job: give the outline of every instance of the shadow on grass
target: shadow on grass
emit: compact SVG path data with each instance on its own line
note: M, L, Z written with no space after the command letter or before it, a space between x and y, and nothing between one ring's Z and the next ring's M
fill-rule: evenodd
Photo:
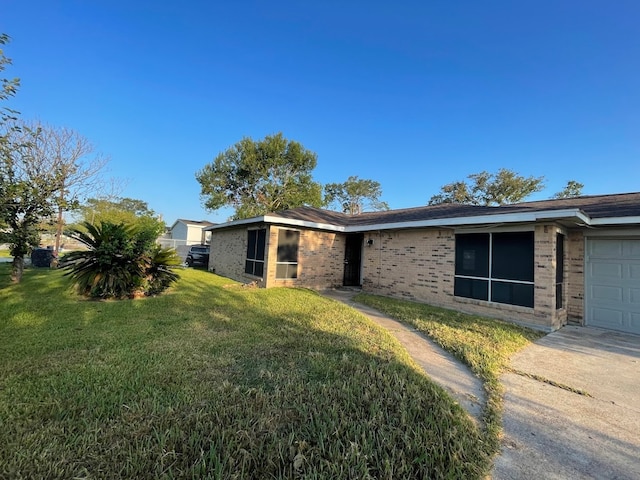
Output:
M428 380L403 354L396 341L354 310L305 290L224 288L229 281L205 272L183 271L180 283L166 295L132 301L93 302L75 298L60 271L42 273L30 272L25 288L42 292L38 295L11 290L2 300L23 296L22 310L0 308L7 319L0 329L9 341L1 347L3 379L0 383L0 420L9 427L0 434L0 476L22 475L40 477L100 476L149 478L183 476L223 478L481 478L487 471L489 462L475 426L445 392Z

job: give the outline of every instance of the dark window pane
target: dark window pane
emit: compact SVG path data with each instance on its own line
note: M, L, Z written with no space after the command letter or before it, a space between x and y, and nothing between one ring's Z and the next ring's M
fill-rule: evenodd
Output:
M500 303L530 307L534 307L534 285L520 284L494 281L491 285L492 294L491 297L492 301Z
M245 273L249 274L253 274L255 261L250 260L246 260L245 265Z
M493 234L492 245L492 278L525 281L534 281L534 236L533 232L517 232L515 233L499 233Z
M454 295L456 296L481 300L488 300L488 280L480 280L456 277L454 281Z
M255 263L253 276L254 275L260 277L264 276L263 275L264 262L256 261Z
M563 308L563 287L562 283L558 283L557 285L556 283L556 309L560 309Z
M286 230L280 229L278 235L277 262L297 262L298 258L298 248L300 231Z
M251 259L255 259L256 245L256 241L257 231L255 230L250 230L249 229L248 234L247 253L246 258Z
M564 235L560 234L557 234L556 243L556 283L562 283L564 275Z
M489 234L461 234L456 236L455 269L455 274L460 275L482 277L488 277L489 273Z
M256 260L264 260L265 256L266 231L265 229L264 229L260 230L257 230L256 251ZM262 273L259 274L262 275Z

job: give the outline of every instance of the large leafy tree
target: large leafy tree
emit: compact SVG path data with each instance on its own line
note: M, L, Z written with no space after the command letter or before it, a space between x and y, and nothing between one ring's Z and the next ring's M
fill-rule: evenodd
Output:
M361 213L366 210L389 210L388 204L380 199L382 192L381 186L379 182L367 179L360 179L356 176L351 176L343 183L331 183L325 185L325 202L330 205L338 206L343 212L352 215L356 215Z
M285 138L279 133L257 141L245 138L218 155L212 162L196 173L196 178L201 186L201 195L204 207L211 211L227 206L234 208L233 219L249 218L271 212L306 205L319 207L323 205L321 185L314 181L311 173L317 163L317 155L304 147L299 143Z
M544 187L544 177L524 177L511 170L502 168L496 173L489 173L485 171L467 176L470 181L457 181L443 186L438 194L432 196L429 201L429 205L433 205L445 203L456 203L478 205L501 205L519 202L535 192L541 191Z
M180 263L180 259L174 249L164 249L157 245L135 226L105 222L95 225L85 222L80 229L74 230L74 236L86 245L89 249L71 252L62 259L61 266L73 279L81 294L96 298L129 298L138 295L148 295L161 293L180 277L172 269Z

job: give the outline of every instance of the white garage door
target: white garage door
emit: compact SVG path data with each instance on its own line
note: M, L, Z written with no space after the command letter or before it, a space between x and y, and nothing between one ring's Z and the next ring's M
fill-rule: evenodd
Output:
M585 275L585 299L586 313L585 324L592 326L640 334L640 239L588 239L586 244Z

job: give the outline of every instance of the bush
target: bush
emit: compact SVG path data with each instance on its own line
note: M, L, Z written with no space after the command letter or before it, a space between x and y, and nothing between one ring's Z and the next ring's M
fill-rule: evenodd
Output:
M84 221L83 230L75 229L72 233L88 247L88 251L78 251L67 254L60 265L75 282L81 294L96 298L130 298L141 294L148 295L161 293L180 277L171 269L179 263L179 259L174 249L163 249L156 245L144 232L123 223L116 224L108 222L102 222L97 226Z

